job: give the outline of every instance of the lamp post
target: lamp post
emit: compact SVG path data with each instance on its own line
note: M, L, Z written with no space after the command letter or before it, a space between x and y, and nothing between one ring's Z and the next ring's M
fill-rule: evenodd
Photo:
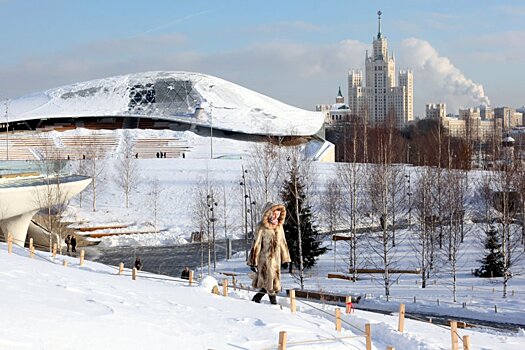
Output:
M213 159L213 112L214 111L210 110L210 159Z
M212 274L211 273L211 252L210 227L210 223L211 221L209 217L210 214L208 212L207 228L208 248L208 275ZM207 195L207 203L208 209L210 206L209 202L210 198L210 195Z
M254 199L253 201L250 201L250 211L251 224L251 228L252 236L254 236L255 232L254 233L255 219L255 213L254 209L255 209L256 202ZM251 200L251 191L250 193L250 200Z
M411 189L410 178L410 174L409 172L406 176L405 174L405 178L407 178L407 183L408 191L407 189L408 203L409 207L408 212L409 215L408 224L411 225L411 194L412 196Z
M216 219L214 213L214 208L219 204L214 201L213 193L207 195L207 205L209 210L208 231L208 269L210 273L211 257L211 251L213 248L213 268L215 273L216 267L216 260L215 237L215 223ZM211 223L211 230L212 234L211 241L210 245L210 234L209 236L210 228L210 221Z
M212 237L213 257L213 267L215 273L216 267L216 254L215 233L215 223L216 219L214 213L214 209L218 204L218 203L214 201L213 193L210 195L208 195L208 207L210 211L211 218L210 218L212 229Z
M247 262L248 260L248 232L247 225L248 227L247 220L247 208L248 206L246 201L248 197L246 189L246 175L248 171L244 169L244 166L242 166L242 180L240 184L243 188L243 200L244 220L245 242L245 257Z
M5 107L6 125L6 160L9 160L9 130L8 111L8 105L9 99L6 99L5 103Z

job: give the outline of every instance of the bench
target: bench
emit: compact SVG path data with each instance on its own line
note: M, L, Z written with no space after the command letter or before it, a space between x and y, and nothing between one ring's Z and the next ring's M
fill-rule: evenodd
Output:
M346 304L346 299L349 295L343 295L334 293L315 291L296 289L295 294L296 298L300 298L310 300L327 301L325 302L339 303ZM362 296L351 296L351 303L358 303ZM287 296L289 296L290 290L287 289L286 292Z

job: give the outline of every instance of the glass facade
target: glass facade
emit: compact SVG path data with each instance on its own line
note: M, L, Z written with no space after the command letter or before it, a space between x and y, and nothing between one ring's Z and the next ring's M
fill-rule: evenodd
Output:
M128 106L128 111L132 114L149 114L154 112L156 115L189 116L193 116L196 108L200 105L202 99L199 93L195 90L191 80L178 80L171 78L157 80L153 83L139 84L135 84L128 87L128 95L129 99Z

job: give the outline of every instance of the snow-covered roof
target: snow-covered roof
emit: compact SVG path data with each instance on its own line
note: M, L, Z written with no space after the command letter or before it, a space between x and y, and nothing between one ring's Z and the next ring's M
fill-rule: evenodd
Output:
M213 128L249 134L276 135L314 135L322 126L324 118L323 113L304 110L286 104L264 95L219 78L199 73L183 72L155 71L111 77L64 86L10 100L8 118L9 122L47 118L82 117L114 117L118 116L155 118L205 126L212 124ZM0 122L5 122L6 118L3 113L0 117Z
M331 105L331 111L336 111L349 110L349 106L344 103L336 103Z

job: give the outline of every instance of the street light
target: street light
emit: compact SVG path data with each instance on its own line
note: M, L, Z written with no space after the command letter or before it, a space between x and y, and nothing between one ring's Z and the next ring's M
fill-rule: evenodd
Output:
M408 198L408 203L409 207L408 211L409 217L408 222L410 226L411 224L411 194L412 196L411 187L411 182L410 173L404 176L407 178L408 188L407 194Z
M245 256L247 262L248 260L248 244L247 213L247 209L248 205L247 205L246 201L248 197L246 189L246 175L248 171L244 169L244 166L242 166L242 180L239 185L243 187L243 196L244 194L243 202L244 218L245 224L244 222L245 238Z
M213 112L210 108L210 159L213 159Z
M251 222L251 228L252 236L254 236L255 232L254 233L255 219L255 214L254 210L256 205L256 201L254 200L250 202L250 206ZM251 198L251 194L250 192L250 196Z
M6 125L6 160L9 160L9 130L8 111L8 105L9 99L6 99L5 103L5 107Z
M211 194L211 204L209 204L209 208L211 213L211 217L210 220L212 224L212 232L213 252L213 263L214 273L216 269L216 259L217 261L216 254L216 250L215 229L215 223L216 219L214 213L214 209L218 204L218 203L214 201L213 194Z

